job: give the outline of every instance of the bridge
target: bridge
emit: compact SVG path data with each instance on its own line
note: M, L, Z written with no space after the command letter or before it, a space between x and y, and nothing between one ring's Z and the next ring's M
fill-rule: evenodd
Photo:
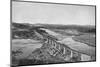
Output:
M43 42L42 41L43 46L41 48L37 49L38 50L37 51L35 51L34 50L32 54L34 54L36 58L36 55L39 59L39 54L38 56L37 52L38 51L40 51L38 52L44 53L44 52L49 54L50 56L63 60L70 62L77 61L81 61L81 53L78 52L71 49L66 45L60 43L56 41L59 40L55 37L46 33L44 33L40 34L40 33L36 31L36 35L40 37L41 37L41 38ZM32 57L33 55L30 56Z

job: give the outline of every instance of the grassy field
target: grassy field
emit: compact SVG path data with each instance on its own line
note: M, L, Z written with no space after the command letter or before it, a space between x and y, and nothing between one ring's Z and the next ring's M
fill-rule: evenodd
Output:
M12 51L16 51L20 50L24 53L22 54L17 56L18 58L22 58L27 57L30 53L38 48L39 48L43 45L38 41L25 39L15 39L13 40L12 41Z
M85 35L77 36L73 37L74 40L80 42L87 44L87 45L95 47L96 45L95 39L95 35L87 34L89 35Z

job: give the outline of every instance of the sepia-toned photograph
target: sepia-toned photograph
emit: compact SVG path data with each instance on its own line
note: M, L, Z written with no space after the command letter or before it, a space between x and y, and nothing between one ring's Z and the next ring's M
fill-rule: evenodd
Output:
M67 64L68 63L92 62L96 61L96 14L96 6L94 5L86 5L76 4L58 3L41 2L29 1L20 1L12 0L11 3L11 65L12 67L36 65L58 64L65 63Z

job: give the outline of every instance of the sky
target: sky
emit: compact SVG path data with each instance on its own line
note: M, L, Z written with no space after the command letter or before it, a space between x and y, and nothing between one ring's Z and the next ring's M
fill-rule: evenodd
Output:
M42 3L38 3L22 2L12 2L12 22L21 23L25 23L38 24L36 23L45 24L56 24L71 25L95 25L95 7L93 6L85 6L69 5L53 4Z

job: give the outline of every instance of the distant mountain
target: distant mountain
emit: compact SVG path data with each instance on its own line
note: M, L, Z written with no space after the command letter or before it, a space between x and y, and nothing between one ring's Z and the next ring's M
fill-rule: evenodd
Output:
M89 33L90 32L91 33L95 33L96 31L96 29L94 25L64 25L54 24L56 25L52 24L37 24L35 25L39 26L49 29L62 29L60 30L72 29L76 30L80 32L84 32Z
M84 28L95 28L95 26L93 25L63 25L59 24L61 25L57 24L39 24L41 23L35 24L23 23L17 23L13 22L12 25L14 25L16 27L22 28L35 27L43 27L51 29L71 29Z
M56 25L52 24L36 24L22 23L17 23L13 22L12 25L12 31L13 37L16 33L19 37L19 35L22 36L23 39L23 37L26 38L33 36L31 35L35 33L33 31L35 30L40 33L43 32L39 30L41 29L39 28L44 28L54 30L59 30L57 31L62 30L71 30L80 32L85 33L95 33L96 31L96 30L95 26L87 25L81 26L83 25L64 25L54 24ZM47 32L43 31L44 32L46 33Z

